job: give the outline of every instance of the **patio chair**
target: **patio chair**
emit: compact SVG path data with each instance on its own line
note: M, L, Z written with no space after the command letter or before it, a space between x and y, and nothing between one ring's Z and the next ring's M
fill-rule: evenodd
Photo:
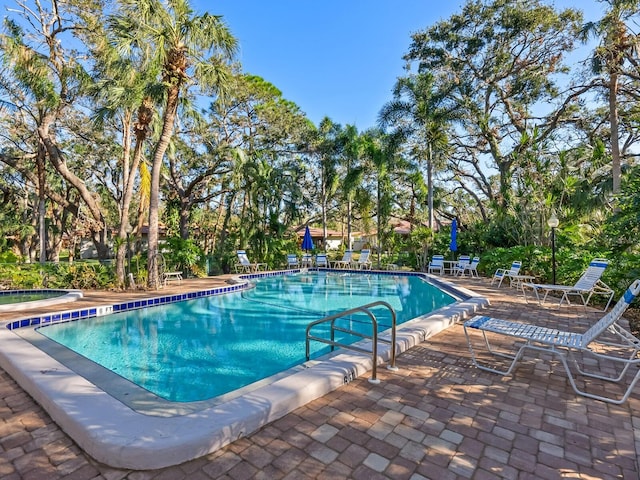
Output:
M244 272L249 273L256 272L262 269L266 269L267 263L252 263L248 258L245 250L237 250L237 254L238 262L236 265L236 273Z
M323 253L320 253L316 255L316 257L315 261L316 267L328 268L329 267L329 263L327 258L327 254Z
M543 304L550 293L555 292L561 294L559 306L566 300L567 304L570 305L569 296L576 296L580 298L585 307L593 295L605 295L609 298L603 310L607 310L614 296L614 291L602 281L600 279L608 264L608 260L597 258L590 262L589 266L574 286L546 284L540 284L524 282L520 283L526 299L526 288L532 288L539 304ZM540 297L540 292L544 293L542 299Z
M287 268L298 268L300 267L300 263L296 254L287 254Z
M454 266L452 270L453 275L456 276L463 274L466 268L470 263L471 259L470 256L466 255L461 255L458 259L457 263Z
M341 260L337 260L332 262L332 267L335 268L346 268L350 266L351 262L352 254L352 250L345 250L343 257Z
M624 312L640 291L640 280L635 280L609 313L604 316L583 333L564 331L529 323L510 321L484 316L477 316L464 323L463 327L474 365L480 369L502 375L509 375L521 359L526 349L550 353L558 356L564 367L572 387L577 394L610 403L621 404L625 402L640 377L640 359L638 355L640 348L640 341L622 329L622 335L617 324ZM620 384L632 365L634 374L629 384L620 398L601 395L579 388L576 383L576 375L570 367L569 360L574 367L578 375ZM486 350L491 356L510 360L510 364L506 367L493 363L480 362L473 345L470 334L473 330L481 332ZM490 342L490 334L514 338L513 347L509 350L494 348ZM609 393L609 389L603 389L605 393Z
M352 261L351 264L352 267L358 269L371 269L372 265L370 258L369 260L370 254L370 249L362 249L359 257L357 261Z
M498 283L499 288L505 278L510 278L510 282L512 282L513 277L519 275L520 270L522 265L522 261L513 261L511 266L509 269L505 269L501 268L497 269L493 276L491 282L492 286L497 279Z
M166 286L169 282L174 280L180 283L183 281L182 271L171 271L167 270L167 264L163 254L159 252L154 255L157 267L159 284L161 286Z
M427 272L430 273L438 273L443 276L444 272L444 255L433 255L432 260L429 262Z
M301 258L301 266L305 268L308 268L313 266L313 258L312 254L308 253L304 253Z
M468 265L464 266L464 267L460 275L463 276L467 273L472 277L479 277L479 275L477 271L477 267L480 261L480 257L474 257Z

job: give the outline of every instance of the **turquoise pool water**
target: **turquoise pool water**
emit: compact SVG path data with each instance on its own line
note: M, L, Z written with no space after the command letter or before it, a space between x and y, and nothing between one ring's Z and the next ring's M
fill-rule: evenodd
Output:
M362 273L311 272L255 279L255 289L119 313L87 320L49 325L39 328L38 332L165 399L176 402L189 402L209 399L236 390L305 362L305 329L309 323L322 317L377 300L388 301L396 310L399 324L454 302L454 298L416 276L397 276ZM357 331L371 333L370 324L357 315L341 320ZM379 320L379 330L386 330L390 325L390 316L384 308L374 311ZM329 351L327 346L314 342L310 345L313 359ZM339 341L346 342L359 340L345 336Z

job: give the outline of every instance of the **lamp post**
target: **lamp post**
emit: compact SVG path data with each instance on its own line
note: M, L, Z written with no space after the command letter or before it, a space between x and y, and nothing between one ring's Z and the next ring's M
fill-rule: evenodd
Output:
M552 282L555 286L556 282L556 268L555 245L555 230L559 225L559 220L556 215L555 211L552 211L551 217L548 219L547 223L551 230L551 235L552 257Z

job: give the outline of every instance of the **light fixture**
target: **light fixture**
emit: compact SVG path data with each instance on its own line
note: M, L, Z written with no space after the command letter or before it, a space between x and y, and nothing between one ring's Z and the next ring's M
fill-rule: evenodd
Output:
M555 238L555 230L559 225L559 220L556 215L555 210L553 210L550 217L547 222L548 225L551 229L551 235L552 257L552 284L555 285L556 283L556 271Z

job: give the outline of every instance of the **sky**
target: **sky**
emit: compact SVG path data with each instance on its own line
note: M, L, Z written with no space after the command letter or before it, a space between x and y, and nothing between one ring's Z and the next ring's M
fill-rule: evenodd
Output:
M384 104L392 99L392 90L397 78L405 74L403 56L407 52L411 42L411 34L423 30L461 10L464 0L190 0L194 12L221 15L239 44L238 58L244 72L260 76L277 87L286 99L295 102L316 126L326 116L343 125L354 124L360 132L376 125L378 113ZM602 17L603 5L596 0L542 0L561 8L572 7L584 10L586 20L596 20ZM3 17L8 6L15 7L14 0L0 0L0 12Z
M295 102L316 126L325 115L340 124L354 124L362 131L376 125L378 113L383 105L392 99L392 90L397 78L405 74L403 56L410 46L412 33L423 30L461 10L464 1L459 0L194 0L192 4L195 11L221 15L239 43L238 58L245 72L260 76L277 87L286 99ZM601 19L602 5L595 0L548 0L560 8L572 7L584 10L587 21Z

